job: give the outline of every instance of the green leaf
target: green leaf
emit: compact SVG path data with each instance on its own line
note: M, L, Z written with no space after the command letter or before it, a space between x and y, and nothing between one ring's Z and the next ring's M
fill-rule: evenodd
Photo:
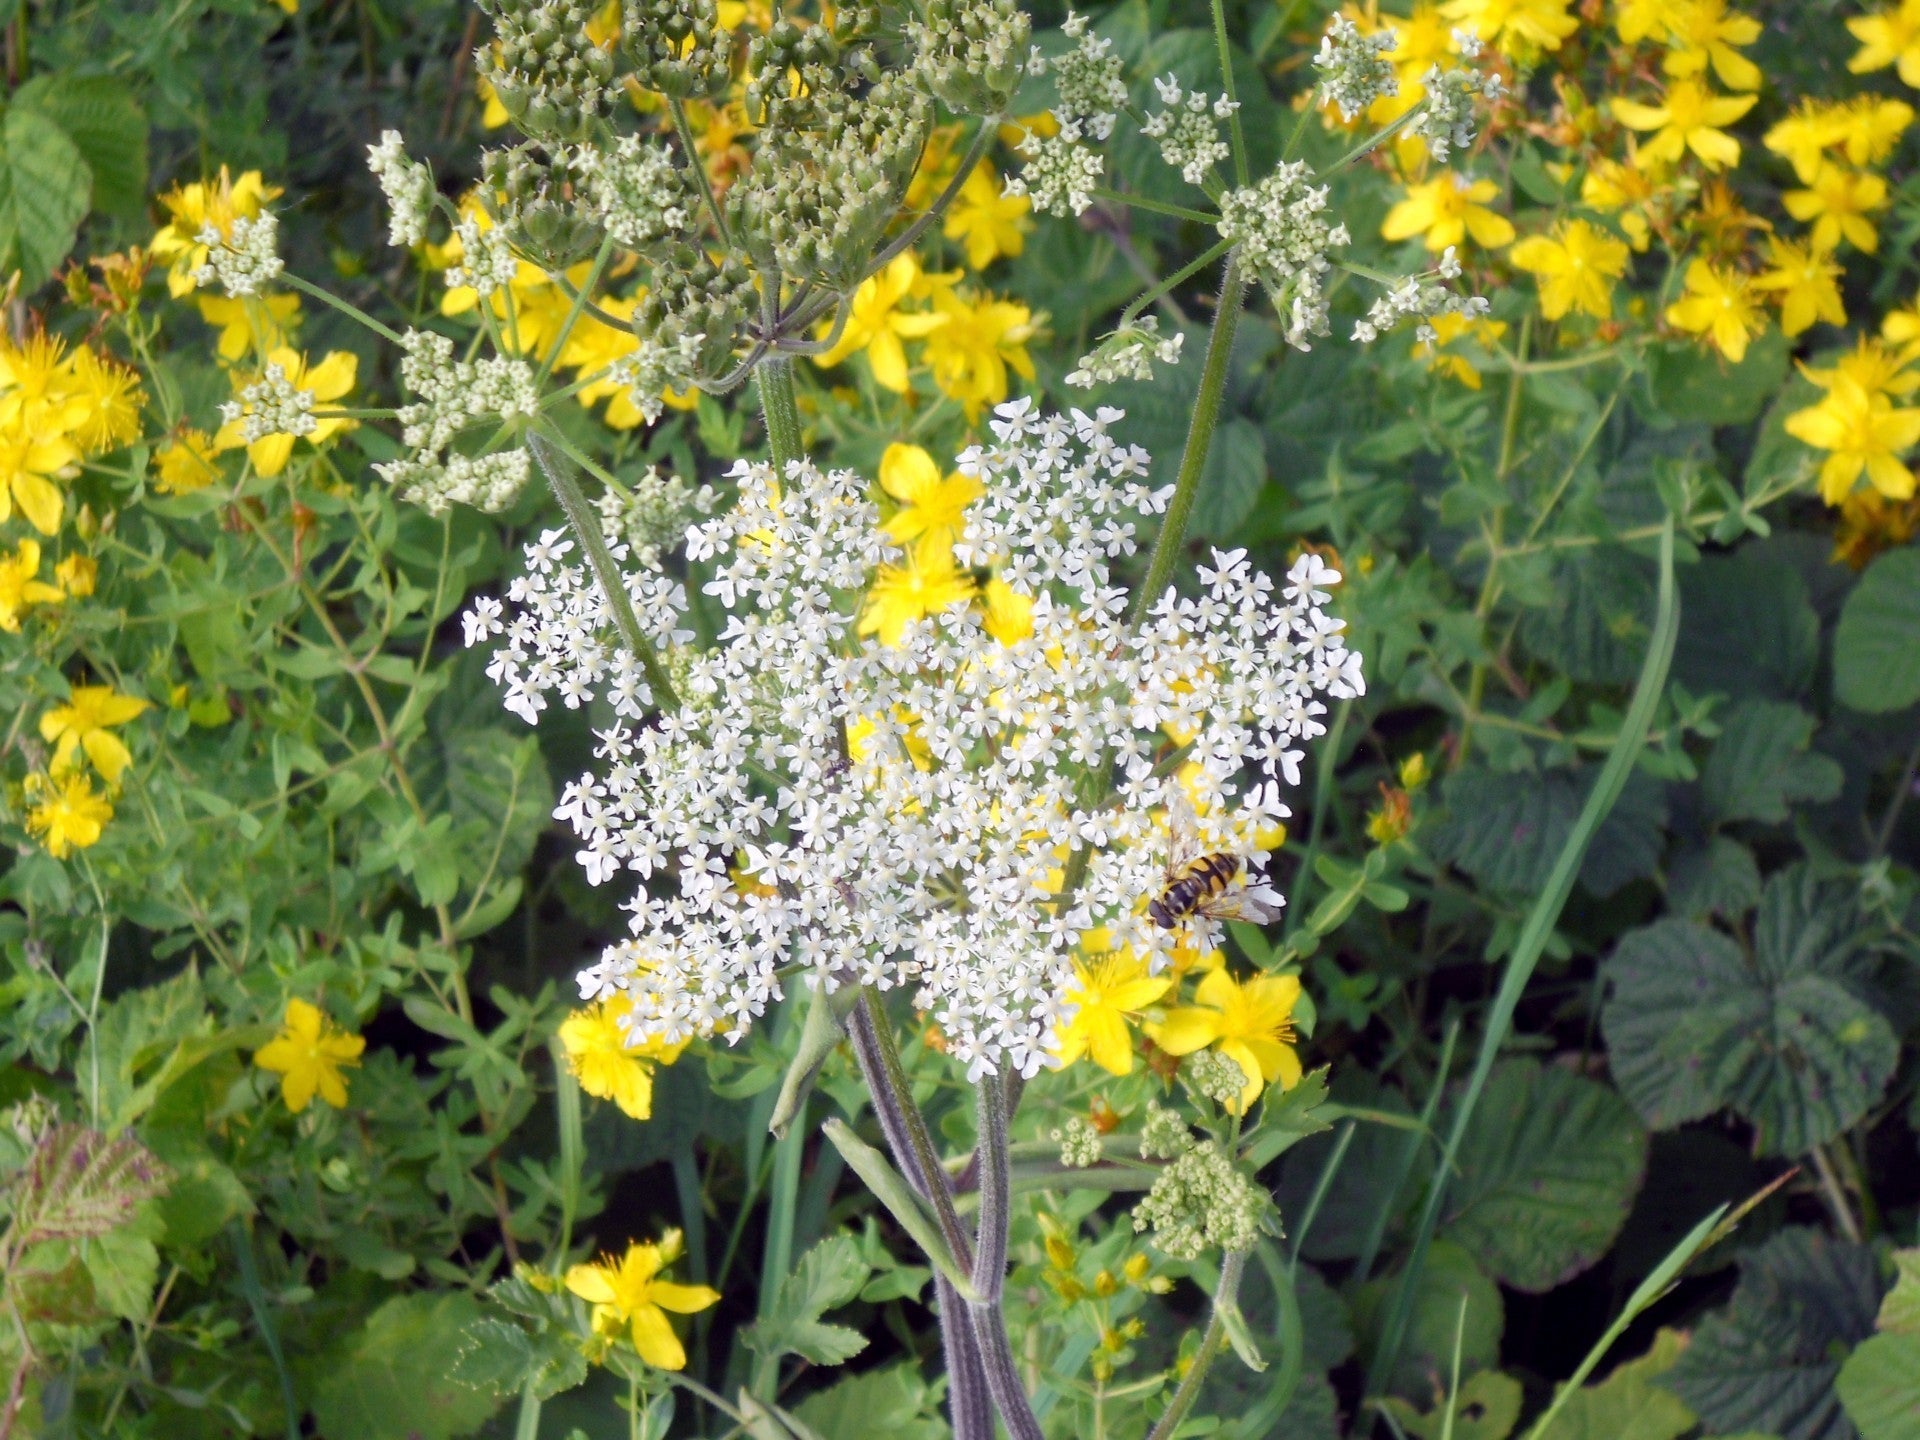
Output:
M1615 1082L1649 1125L1665 1130L1728 1106L1755 1125L1764 1152L1797 1156L1850 1127L1879 1099L1898 1059L1898 1042L1886 1020L1860 993L1859 955L1850 938L1850 912L1843 904L1818 891L1802 870L1775 876L1763 894L1751 958L1729 937L1691 922L1665 920L1624 936L1605 969L1612 993L1601 1014Z
M1734 697L1793 699L1806 695L1812 684L1819 655L1819 624L1802 573L1774 547L1751 544L1730 555L1709 555L1681 574L1682 624L1672 668L1673 677L1695 694L1716 693Z
M126 1321L144 1320L151 1309L160 1260L155 1241L165 1227L149 1203L125 1225L86 1241L81 1248L98 1304L109 1313Z
M1920 1440L1920 1334L1880 1334L1866 1340L1847 1358L1837 1377L1836 1389L1844 1411L1865 1440Z
M1908 1335L1920 1335L1920 1247L1895 1251L1892 1257L1896 1266L1896 1283L1883 1300L1875 1325L1881 1332Z
M14 104L0 119L0 273L17 265L24 273L24 285L29 292L44 282L67 257L87 208L92 185L91 173L80 149L59 125L34 109Z
M1741 362L1732 365L1705 347L1684 341L1654 345L1649 352L1649 391L1655 408L1669 416L1694 424L1731 425L1753 421L1788 375L1791 344L1778 329L1770 329L1751 344Z
M1528 650L1577 681L1623 686L1634 679L1649 636L1654 606L1654 574L1646 561L1621 547L1601 547L1562 561L1556 568L1550 601L1545 607L1525 611L1519 633Z
M587 1377L588 1363L580 1349L564 1330L542 1322L535 1332L491 1315L470 1323L460 1338L460 1348L448 1377L465 1386L505 1400L531 1385L541 1399L582 1384Z
M1852 709L1868 713L1883 713L1904 709L1920 701L1920 551L1910 547L1888 551L1870 566L1845 602L1834 638L1834 682L1836 698Z
M1750 819L1776 825L1787 821L1793 803L1827 801L1839 793L1845 775L1837 760L1808 751L1817 719L1797 705L1782 701L1744 700L1727 713L1722 732L1703 770L1702 787L1712 815L1721 823Z
M1715 835L1704 848L1684 851L1675 857L1669 869L1667 905L1672 915L1696 918L1715 916L1725 920L1738 920L1756 905L1761 891L1761 878L1752 851L1726 835Z
M1441 789L1446 812L1425 831L1428 846L1437 859L1450 862L1490 890L1515 894L1537 892L1544 884L1579 811L1582 791L1571 772L1559 770L1538 774L1504 774L1469 767L1449 776Z
M946 1440L950 1433L932 1390L911 1363L900 1363L845 1378L804 1398L794 1411L796 1417L822 1437L843 1437L867 1434L883 1427L886 1440Z
M1476 1373L1462 1384L1457 1396L1440 1400L1431 1411L1422 1413L1404 1399L1389 1397L1382 1402L1399 1421L1403 1430L1421 1440L1506 1440L1519 1416L1523 1391L1518 1381L1493 1369Z
M497 1409L497 1397L454 1378L452 1372L482 1315L478 1300L463 1292L400 1295L383 1303L330 1355L316 1387L311 1408L325 1440L444 1440L475 1433Z
M792 1353L818 1365L840 1365L867 1347L867 1337L848 1327L823 1323L821 1316L856 1299L871 1272L855 1241L838 1233L815 1244L781 1283L770 1308L741 1334L746 1346L770 1360Z
M1449 1209L1440 1232L1466 1249L1498 1280L1521 1291L1540 1293L1555 1287L1601 1259L1622 1227L1646 1166L1647 1136L1628 1106L1609 1087L1534 1060L1503 1061L1491 1075L1456 1159L1460 1173L1449 1191Z
M1729 1303L1699 1326L1682 1356L1659 1382L1692 1407L1709 1434L1730 1435L1753 1430L1791 1440L1853 1440L1834 1388L1842 1352L1870 1335L1880 1288L1873 1255L1866 1247L1834 1240L1812 1229L1793 1227L1740 1259L1741 1278Z
M1264 436L1257 424L1243 417L1236 416L1222 421L1214 435L1189 525L1190 535L1228 543L1258 502L1267 479Z
M1462 1373L1495 1363L1505 1319L1500 1290L1467 1250L1449 1240L1437 1239L1431 1243L1412 1300L1409 1322L1389 1388L1403 1394L1431 1393L1430 1373L1447 1373L1453 1359L1458 1333ZM1398 1274L1365 1283L1353 1297L1355 1330L1364 1355L1378 1343L1382 1312L1398 1287ZM1462 1300L1466 1303L1464 1329L1460 1328Z
M1618 1365L1605 1381L1581 1388L1566 1397L1550 1432L1554 1440L1675 1440L1696 1425L1696 1417L1676 1395L1653 1382L1671 1368L1685 1349L1686 1336L1672 1329L1661 1329L1645 1356Z
M113 76L77 76L68 74L35 76L15 94L13 104L36 111L60 127L81 154L92 176L91 208L131 219L143 217L147 198L148 156L148 123L145 115L126 82Z
M129 1135L113 1137L80 1125L56 1125L40 1138L11 1198L12 1220L19 1245L29 1245L51 1240L100 1238L131 1223L141 1204L163 1193L169 1177L166 1167Z

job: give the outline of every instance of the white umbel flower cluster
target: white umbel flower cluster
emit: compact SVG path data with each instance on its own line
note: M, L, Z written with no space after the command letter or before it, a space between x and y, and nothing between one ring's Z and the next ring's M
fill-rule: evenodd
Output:
M518 263L512 252L506 232L497 226L483 230L476 216L467 215L456 224L453 232L461 247L461 260L443 273L448 290L472 287L481 300L485 300L495 292L509 285L517 273Z
M1153 378L1153 361L1176 365L1181 353L1185 334L1160 335L1157 316L1140 316L1101 339L1093 350L1080 358L1077 368L1064 377L1067 384L1084 389L1125 379L1149 381Z
M398 247L412 247L426 241L428 221L436 192L431 171L425 164L410 159L405 152L403 137L399 131L390 129L383 132L378 143L368 147L369 168L380 185L389 207L389 244Z
M314 413L317 398L312 390L295 387L280 364L270 363L265 367L261 379L244 387L236 400L222 404L220 412L225 423L239 422L242 439L251 444L270 435L306 436L317 428L318 421Z
M485 357L476 361L456 361L454 341L438 333L414 330L403 336L402 383L415 400L399 409L403 441L411 451L405 459L375 464L375 470L405 497L438 516L456 502L491 512L506 508L520 492L531 471L526 451L513 449L476 457L445 453L464 429L483 420L493 424L534 418L538 410L538 389L530 362L508 356Z
M696 384L701 350L706 338L702 332L665 339L652 336L639 336L635 349L614 362L608 372L611 379L625 387L632 402L650 426L664 411L664 391L686 391Z
M1019 146L1025 162L1020 174L1007 177L1005 193L1027 196L1035 209L1055 216L1080 215L1092 202L1093 194L1105 173L1105 157L1086 142L1109 140L1118 116L1129 99L1121 62L1109 39L1092 34L1087 16L1070 13L1062 32L1077 42L1073 50L1048 62L1036 50L1028 65L1029 74L1054 74L1058 99L1052 113L1058 133L1044 137L1029 131Z
M1321 75L1319 87L1321 101L1336 108L1343 122L1351 123L1379 99L1395 96L1399 91L1396 69L1385 57L1398 45L1397 32L1390 27L1365 35L1350 18L1336 14L1323 36L1313 63Z
M489 639L501 639L486 672L504 691L504 708L533 724L548 706L548 693L557 694L568 709L578 708L603 693L620 720L644 719L653 700L642 666L630 651L609 641L614 621L606 596L585 566L566 563L576 548L564 530L552 529L524 549L528 570L510 585L506 601L517 608L509 618L500 599L480 597L463 618L464 642L470 647ZM693 638L675 623L687 606L681 585L665 576L637 569L624 578L630 602L661 650ZM615 858L592 847L581 855L591 883L602 883L621 867ZM573 785L555 816L584 822L573 810L585 792ZM632 783L632 773L616 767L609 781ZM609 548L617 562L629 558L626 546L616 543Z
M677 474L662 474L657 467L651 467L624 493L609 488L596 502L606 537L632 546L633 561L644 568L657 568L664 552L676 548L683 541L686 527L697 518L710 514L716 497L710 486L692 487Z
M204 225L195 239L207 249L207 261L193 273L194 284L204 286L217 282L229 297L260 295L285 267L277 252L277 219L272 212L262 211L257 217L234 217L226 234L211 223Z
M574 148L574 164L586 177L585 189L589 208L617 243L629 250L643 251L684 234L690 219L688 186L666 145L631 134L622 137L609 149L589 144Z
M1417 320L1416 343L1433 344L1438 337L1430 321L1440 315L1457 314L1472 319L1488 315L1491 304L1482 296L1464 296L1447 287L1463 273L1454 246L1447 246L1435 270L1406 277L1373 304L1365 318L1356 323L1351 339L1367 344L1410 320Z
M590 880L629 870L649 885L629 902L631 934L579 977L583 999L627 994L637 1035L742 1037L796 976L810 986L907 987L971 1076L1008 1068L1032 1076L1054 1048L1080 940L1101 925L1120 943L1164 958L1175 939L1143 915L1165 883L1175 768L1197 767L1196 844L1261 864L1257 837L1286 811L1279 783L1297 781L1300 742L1322 731L1323 697L1361 693L1360 661L1321 606L1336 575L1308 555L1283 587L1250 570L1243 553L1217 554L1192 599L1168 590L1137 629L1108 568L1135 548L1134 525L1170 498L1147 482L1148 456L1111 435L1118 411L1043 417L1025 400L998 407L991 446L970 449L956 464L983 484L959 547L963 564L995 563L1007 584L1033 598L1031 636L1002 645L966 605L909 626L896 649L856 634L857 598L892 552L864 477L795 462L778 478L767 464L736 464L737 507L688 531L686 557L726 616L711 648L674 648L681 595L666 576L639 570L626 583L674 679L680 706L637 723L643 694L557 533L529 551L529 575L510 596L515 614L483 601L468 619L469 642L506 635L494 668L518 714L536 710L535 668L555 690L590 651L598 674L624 673L630 686L614 705L622 721L599 733L600 770L567 785L557 814L574 825Z
M1271 293L1289 345L1308 350L1307 337L1331 333L1324 277L1331 267L1330 251L1351 244L1345 223L1329 223L1329 187L1312 185L1312 172L1303 161L1280 164L1273 173L1251 186L1231 191L1222 200L1219 230L1223 238L1239 246L1242 259Z
M1427 95L1420 110L1409 123L1405 134L1424 140L1435 163L1446 163L1454 150L1470 149L1477 135L1477 114L1482 105L1491 105L1508 93L1499 74L1467 68L1441 69L1438 65L1431 67L1421 81ZM1469 60L1480 53L1479 43L1470 33L1454 31L1454 39Z
M1203 92L1184 92L1176 77L1170 74L1152 81L1164 109L1149 116L1141 125L1141 133L1158 142L1163 161L1179 171L1188 184L1202 186L1211 168L1230 157L1230 147L1221 137L1217 122L1229 118L1238 108L1238 103L1223 96L1211 98Z

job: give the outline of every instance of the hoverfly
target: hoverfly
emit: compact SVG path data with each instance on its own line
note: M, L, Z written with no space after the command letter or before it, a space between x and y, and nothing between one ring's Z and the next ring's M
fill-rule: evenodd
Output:
M1200 853L1196 835L1196 818L1184 790L1175 787L1168 802L1169 854L1163 889L1147 908L1148 918L1158 927L1171 930L1193 916L1266 924L1276 919L1284 902L1280 894L1264 883L1246 884L1243 860L1228 852Z

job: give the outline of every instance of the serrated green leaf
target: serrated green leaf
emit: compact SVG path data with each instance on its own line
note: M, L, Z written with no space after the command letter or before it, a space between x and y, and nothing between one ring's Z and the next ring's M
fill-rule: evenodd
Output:
M154 1240L165 1229L150 1205L124 1226L83 1242L81 1248L97 1301L106 1312L123 1320L136 1321L146 1318L151 1308L161 1260Z
M1730 1435L1752 1430L1792 1440L1851 1440L1851 1430L1834 1389L1842 1352L1870 1335L1880 1288L1871 1251L1803 1227L1785 1230L1740 1260L1741 1279L1729 1303L1701 1324L1680 1359L1658 1382L1693 1408L1709 1434Z
M821 1316L856 1299L871 1272L856 1242L846 1235L832 1235L814 1245L781 1282L773 1303L761 1317L741 1334L746 1346L769 1359L792 1353L819 1365L840 1365L867 1346L867 1337L847 1327L823 1322Z
M1920 1334L1880 1334L1866 1340L1846 1359L1837 1376L1836 1390L1844 1410L1864 1440L1920 1440Z
M1655 575L1645 559L1619 547L1598 547L1564 560L1556 567L1549 604L1524 612L1519 633L1529 651L1580 682L1623 686L1633 680L1647 645L1654 609Z
M1673 1393L1653 1382L1671 1368L1684 1350L1687 1337L1672 1329L1661 1329L1646 1355L1619 1365L1604 1381L1582 1388L1566 1397L1550 1431L1534 1435L1531 1440L1544 1440L1547 1433L1555 1440L1676 1440L1698 1423L1690 1408Z
M1489 889L1514 894L1536 892L1542 887L1581 807L1581 791L1570 771L1561 770L1538 774L1501 774L1481 769L1465 769L1448 777L1441 790L1446 812L1426 830L1426 842L1436 858L1452 863Z
M1804 875L1789 872L1768 883L1751 958L1729 937L1691 922L1665 920L1624 936L1605 969L1612 993L1601 1014L1615 1082L1651 1127L1665 1130L1728 1106L1755 1125L1766 1153L1800 1155L1855 1123L1880 1096L1898 1058L1898 1042L1886 1020L1858 991L1856 955L1831 899L1803 902Z
M130 1224L141 1205L164 1192L170 1173L146 1148L126 1134L113 1137L80 1125L56 1125L39 1139L11 1198L12 1221L18 1244L29 1245L52 1240L84 1240L105 1236Z
M24 273L25 289L34 290L67 258L88 205L93 179L80 149L58 124L34 109L12 104L0 119L0 273L17 265Z
M868 1433L883 1417L886 1440L946 1440L950 1430L940 1414L932 1391L912 1364L901 1363L847 1377L803 1399L794 1411L797 1418L828 1440Z
M1673 661L1673 677L1695 694L1716 693L1738 698L1796 699L1811 688L1819 655L1819 619L1811 604L1805 579L1791 562L1767 545L1750 544L1730 555L1709 555L1680 574L1682 624Z
M1646 1166L1647 1136L1630 1109L1609 1087L1533 1060L1503 1061L1491 1075L1456 1159L1460 1173L1449 1191L1449 1207L1440 1232L1473 1254L1496 1279L1520 1291L1540 1293L1559 1285L1603 1257L1624 1222Z
M1261 429L1247 418L1235 416L1224 421L1215 432L1189 526L1191 535L1227 543L1257 504L1267 479L1265 445Z
M345 1338L324 1364L312 1400L313 1414L326 1440L445 1440L474 1433L497 1409L497 1397L452 1377L470 1329L483 1319L478 1301L466 1293L397 1295L374 1310L362 1327Z
M504 1399L532 1386L536 1395L543 1399L584 1382L589 1366L579 1347L563 1331L543 1326L537 1334L499 1317L486 1316L473 1321L462 1334L458 1352L448 1377L466 1387Z
M1761 889L1761 878L1753 854L1746 846L1726 835L1714 835L1704 848L1681 851L1669 867L1667 904L1671 914L1692 918L1716 917L1736 921L1756 905Z
M1497 1371L1487 1370L1474 1374L1461 1385L1457 1396L1443 1399L1424 1414L1403 1398L1389 1397L1383 1402L1399 1421L1403 1430L1421 1440L1506 1440L1519 1416L1523 1395L1519 1382Z
M1727 713L1721 733L1702 773L1702 788L1713 817L1723 823L1747 819L1776 824L1786 821L1793 803L1827 801L1839 793L1845 774L1837 761L1809 750L1817 719L1794 703L1746 699Z
M134 219L143 215L147 196L148 152L148 120L125 81L111 76L44 75L32 78L15 93L13 104L37 111L58 125L82 155L91 174L91 208Z
M1504 1308L1499 1288L1460 1244L1438 1238L1430 1245L1414 1296L1407 1329L1390 1387L1396 1394L1431 1394L1430 1374L1446 1372L1453 1362L1457 1334L1462 1374L1494 1364L1504 1326ZM1353 1296L1353 1319L1363 1355L1377 1343L1382 1308L1398 1287L1397 1274L1366 1282ZM1466 1302L1464 1328L1460 1325L1462 1300Z
M1834 685L1837 698L1852 709L1872 714L1902 710L1920 701L1920 550L1909 547L1890 551L1876 559L1847 598L1834 636Z
M1719 425L1744 424L1755 419L1788 374L1791 344L1778 330L1770 330L1751 344L1741 362L1732 365L1707 348L1687 342L1655 344L1649 351L1648 387L1654 406L1664 414L1690 423Z

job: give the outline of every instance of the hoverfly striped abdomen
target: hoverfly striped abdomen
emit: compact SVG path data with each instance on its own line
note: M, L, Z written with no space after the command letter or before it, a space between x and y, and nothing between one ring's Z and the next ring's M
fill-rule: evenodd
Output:
M1222 894L1234 881L1241 871L1241 861L1228 853L1213 853L1194 858L1169 877L1165 889L1148 907L1148 916L1155 926L1170 930L1192 915L1210 898Z

